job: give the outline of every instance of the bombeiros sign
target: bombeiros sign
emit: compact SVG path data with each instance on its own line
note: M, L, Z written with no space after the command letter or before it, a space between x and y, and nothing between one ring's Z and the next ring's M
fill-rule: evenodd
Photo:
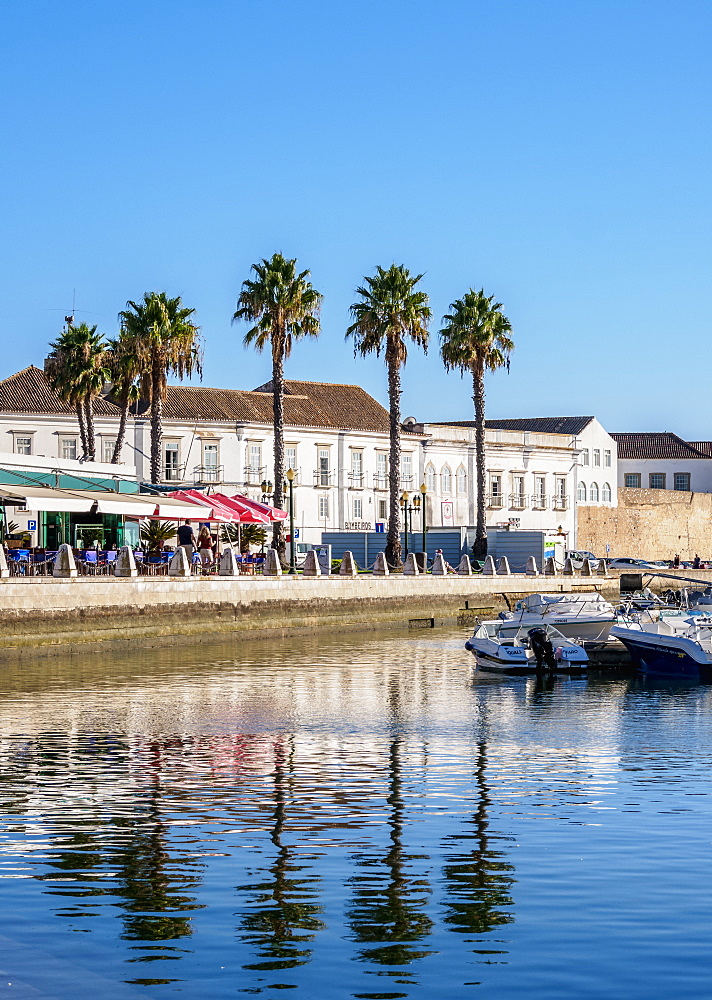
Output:
M355 521L353 522L345 522L344 526L344 530L349 531L371 532L373 529L371 522L359 521Z

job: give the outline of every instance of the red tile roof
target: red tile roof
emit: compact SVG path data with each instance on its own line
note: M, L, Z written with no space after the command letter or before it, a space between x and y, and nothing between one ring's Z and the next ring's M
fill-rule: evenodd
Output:
M595 417L589 416L582 416L578 417L543 417L500 419L485 419L487 429L496 429L522 431L528 431L538 433L555 433L576 436L582 432ZM458 426L475 427L475 421L455 421L445 424L449 426Z
M696 442L687 442L690 446L703 453L707 457L712 458L712 441L698 441Z
M670 432L660 433L612 433L611 437L616 441L618 450L618 458L622 460L661 459L677 459L692 460L708 458L710 456Z
M285 382L285 423L290 426L371 431L389 435L389 415L387 410L359 386L295 381ZM165 420L251 422L271 425L273 420L271 387L269 383L254 390L217 389L198 386L168 386L163 412ZM45 415L74 413L74 407L61 401L51 388L43 371L34 365L0 381L0 412L41 414ZM118 416L119 408L105 397L99 397L93 405L97 416ZM148 406L145 400L138 407L138 413L145 416Z

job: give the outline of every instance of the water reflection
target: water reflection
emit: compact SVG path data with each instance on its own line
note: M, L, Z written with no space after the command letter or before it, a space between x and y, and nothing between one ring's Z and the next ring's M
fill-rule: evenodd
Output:
M106 981L139 985L144 996L205 995L218 1000L241 991L273 997L278 987L306 997L466 996L477 964L479 980L499 995L550 996L542 981L513 979L541 959L563 969L578 946L566 936L566 908L587 901L588 936L609 941L610 907L597 899L588 871L611 871L619 844L634 843L639 857L660 813L675 817L705 807L712 748L710 690L650 688L635 682L581 681L552 684L473 677L461 634L314 637L280 643L152 652L102 663L95 659L7 670L0 682L0 866L5 902L0 923L11 968L13 942L32 934L39 950L53 954ZM626 938L629 950L649 915L666 909L650 905ZM678 872L666 891L683 900ZM593 945L587 940L576 961L585 963ZM533 926L545 934L534 949ZM694 846L684 867L694 872ZM537 882L548 857L557 860Z

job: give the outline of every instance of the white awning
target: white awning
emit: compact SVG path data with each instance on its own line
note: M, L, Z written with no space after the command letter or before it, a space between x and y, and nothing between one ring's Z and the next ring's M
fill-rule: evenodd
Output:
M105 491L89 491L56 489L39 487L7 486L0 487L0 498L10 505L23 505L33 511L58 512L92 512L104 514L120 514L137 517L151 516L156 511L156 498L134 494L122 494Z
M174 499L163 501L160 497L156 497L158 504L158 516L162 518L185 519L200 521L208 521L212 519L212 508Z

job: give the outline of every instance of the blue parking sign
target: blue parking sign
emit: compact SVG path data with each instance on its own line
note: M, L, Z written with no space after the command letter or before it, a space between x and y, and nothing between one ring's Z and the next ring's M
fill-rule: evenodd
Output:
M27 525L27 530L29 531L33 531L37 530L37 521L35 520L28 520Z

